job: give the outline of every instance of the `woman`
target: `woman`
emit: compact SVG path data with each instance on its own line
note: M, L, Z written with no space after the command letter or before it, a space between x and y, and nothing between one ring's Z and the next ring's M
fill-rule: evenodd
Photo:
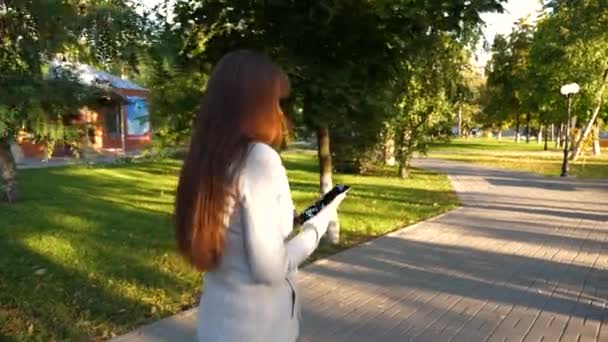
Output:
M204 279L205 287L200 303L198 331L200 341L210 342L273 341L296 341L299 329L298 317L299 309L295 281L296 268L313 252L328 226L331 211L335 210L344 197L339 197L314 218L304 223L300 233L288 240L293 228L293 205L286 173L276 149L282 141L285 120L279 104L280 99L287 95L289 88L287 76L266 57L247 51L237 51L224 56L214 69L208 82L188 154L183 167L178 187L175 212L176 235L179 249L189 262L201 271L206 271Z

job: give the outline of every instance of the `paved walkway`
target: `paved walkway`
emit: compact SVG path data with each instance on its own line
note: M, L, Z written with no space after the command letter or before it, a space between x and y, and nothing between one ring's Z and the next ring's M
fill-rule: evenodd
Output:
M482 341L608 341L608 183L545 178L519 173L486 169L471 165L420 159L415 165L449 174L464 206L455 211L346 251L305 268L302 272L299 285L303 311L302 334L306 341ZM195 310L121 337L118 341L185 341L194 339Z

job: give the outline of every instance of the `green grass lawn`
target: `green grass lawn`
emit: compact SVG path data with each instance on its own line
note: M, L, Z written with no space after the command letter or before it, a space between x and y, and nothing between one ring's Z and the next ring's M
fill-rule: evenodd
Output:
M529 144L524 141L517 143L510 139L504 139L500 142L496 139L480 138L473 138L469 139L456 139L449 143L433 145L429 153L429 157L474 163L492 167L524 171L549 176L560 176L563 157L563 150L554 147L554 143L550 143L550 151L543 151L544 145L532 140ZM580 178L587 178L604 179L608 178L608 150L604 149L601 156L583 155L575 162L570 162L570 174Z
M175 313L196 304L202 283L202 276L186 265L175 252L170 217L180 162L169 160L104 167L74 167L21 171L21 182L23 199L14 205L0 204L0 340L88 340L123 333L138 326ZM353 189L341 208L342 242L338 248L322 248L316 256L324 255L386 233L404 225L425 219L453 208L457 201L445 176L415 170L412 180L401 180L393 177L394 171L385 169L372 176L336 176L336 181L352 185ZM313 154L301 151L284 154L297 208L302 210L316 198L317 185L316 160Z

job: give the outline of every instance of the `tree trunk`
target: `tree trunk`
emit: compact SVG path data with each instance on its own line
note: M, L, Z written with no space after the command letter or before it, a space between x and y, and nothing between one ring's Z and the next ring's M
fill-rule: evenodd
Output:
M570 126L570 134L569 138L571 143L570 148L570 159L572 160L574 149L575 147L573 142L578 141L582 135L582 130L578 129L575 130L576 126L574 124Z
M407 179L409 177L409 173L405 164L401 164L400 163L398 173L399 171L399 177L403 179Z
M593 152L594 156L600 156L601 154L601 147L599 139L594 139L593 144Z
M410 161L412 154L412 144L413 134L411 130L407 128L403 128L396 136L397 140L397 146L398 150L397 159L399 167L398 170L398 176L403 179L409 178L409 171Z
M555 148L562 147L562 138L563 124L560 124L558 128L557 127L557 132L555 140Z
M597 156L601 155L601 150L600 139L599 135L601 128L601 124L599 118L597 121L596 119L596 124L593 135L594 135L593 144L593 153L596 157Z
M542 135L543 135L542 131L543 129L543 125L541 124L538 129L537 135L536 139L537 137L537 144L541 144L542 142Z
M386 165L390 166L394 166L395 164L395 142L392 136L388 136L385 138L384 147L384 160Z
M8 202L11 203L17 200L18 196L18 188L17 169L16 164L10 149L10 143L8 138L1 138L0 141L0 201Z
M603 76L603 82L597 94L596 105L594 109L591 117L585 126L580 136L577 140L575 145L574 143L572 153L570 158L575 161L581 151L581 147L583 142L588 136L595 122L603 103L603 97L608 81L608 69L605 69Z
M332 180L332 164L330 148L330 140L329 131L327 127L320 127L317 132L318 144L318 153L320 173L320 189L322 193L326 193L331 190L333 185Z
M545 125L545 151L548 151L549 149L549 125ZM553 125L552 124L551 129L553 129Z
M458 113L458 138L461 138L462 136L462 106L459 106Z
M526 114L526 143L530 143L530 126L531 114L527 113L529 114Z
M320 189L322 194L325 194L331 190L333 186L332 177L332 163L330 145L330 137L328 128L325 126L319 128L317 132L318 146L318 154L320 174ZM332 214L332 218L328 227L327 233L324 239L331 244L335 244L339 243L340 230L337 212Z
M520 117L518 114L516 117L516 125L515 140L518 144L521 140L520 131Z
M550 140L553 141L555 140L555 125L553 124L551 124L551 127L550 132L551 136Z
M502 140L502 129L499 129L497 133L497 140L500 141Z

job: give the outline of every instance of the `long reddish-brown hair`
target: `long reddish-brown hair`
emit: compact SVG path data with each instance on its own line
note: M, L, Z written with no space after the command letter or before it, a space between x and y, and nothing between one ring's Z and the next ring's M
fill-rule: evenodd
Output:
M174 217L176 238L179 250L190 263L200 270L210 270L217 266L223 253L225 229L230 202L230 197L236 194L236 183L240 169L243 167L251 142L262 142L278 148L283 138L284 118L279 106L280 99L286 96L289 91L289 82L286 74L267 57L250 51L237 51L225 55L214 68L208 81L200 109L196 119L189 150L182 169L177 191Z

